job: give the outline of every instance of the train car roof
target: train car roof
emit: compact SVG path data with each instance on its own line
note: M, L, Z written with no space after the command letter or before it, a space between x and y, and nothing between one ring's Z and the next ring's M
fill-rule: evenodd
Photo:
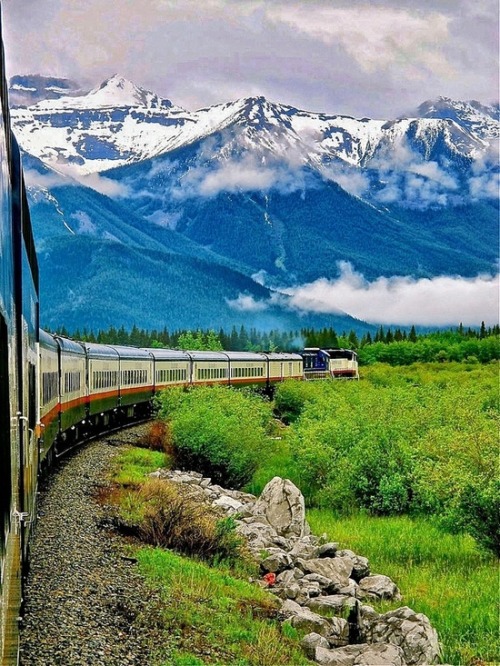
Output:
M259 361L261 362L267 360L265 354L256 352L234 351L228 351L223 354L228 357L230 361Z
M294 361L292 360L302 361L302 355L295 353L270 352L265 354L270 360L274 360L278 361L281 360L285 360Z
M62 351L66 353L78 355L85 356L85 349L83 344L67 338L59 336L56 336L57 341Z
M87 354L89 358L106 358L110 359L115 360L119 359L119 355L115 348L111 346L101 344L84 342L84 344Z
M129 346L119 345L110 345L118 354L120 358L124 359L135 360L147 360L151 361L151 355L146 349Z
M145 348L145 352L146 351L157 360L184 360L188 361L190 359L190 355L186 351L173 349L159 348Z
M205 351L187 351L188 355L195 361L210 361L214 362L218 361L227 363L228 359L227 355L223 352Z
M42 329L39 329L39 341L41 346L47 348L51 348L58 349L58 345L55 337Z

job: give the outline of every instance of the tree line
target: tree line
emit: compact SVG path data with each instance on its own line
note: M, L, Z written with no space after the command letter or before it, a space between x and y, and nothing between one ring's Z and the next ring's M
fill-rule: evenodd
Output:
M69 332L63 327L55 333L82 341L143 347L171 348L214 351L301 351L304 347L343 348L356 350L361 365L370 365L376 362L384 362L393 365L408 365L415 362L448 361L487 362L500 358L500 326L486 327L483 321L476 329L460 325L455 328L429 332L418 332L414 325L409 330L380 326L374 335L367 331L360 339L354 330L339 334L331 327L318 330L306 328L296 331L273 330L265 332L243 326L235 327L228 333L222 329L217 333L213 330L180 330L171 332L166 329L150 331L133 326L131 330L112 326L107 330L95 333L86 329Z

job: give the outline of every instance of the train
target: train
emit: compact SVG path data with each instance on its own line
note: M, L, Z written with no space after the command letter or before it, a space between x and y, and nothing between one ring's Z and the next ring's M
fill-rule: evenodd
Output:
M156 348L146 348L78 342L39 330L39 364L40 408L38 440L40 464L50 466L54 458L60 456L77 443L98 433L151 416L154 396L160 391L173 386L195 386L219 384L231 386L260 386L266 389L284 379L303 379L303 363L301 355L293 353L264 353L220 351L191 351Z
M199 351L141 348L80 342L41 330L39 323L39 273L19 149L12 131L9 112L0 12L0 473L0 508L2 525L0 535L0 656L2 666L19 664L19 622L22 604L23 581L28 569L30 539L36 519L36 501L41 473L52 466L57 458L88 438L152 416L154 395L170 387L221 384L231 386L260 386L267 389L286 379L315 379L319 375L357 377L357 358L352 351L309 349L302 354L265 352Z

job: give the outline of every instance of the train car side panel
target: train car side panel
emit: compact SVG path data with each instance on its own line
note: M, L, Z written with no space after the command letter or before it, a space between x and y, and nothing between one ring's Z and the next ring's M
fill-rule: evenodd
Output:
M86 377L87 361L84 347L80 344L66 338L56 337L59 346L60 362L60 383L61 405L60 410L61 430L65 431L79 423L84 423L87 415L88 398Z

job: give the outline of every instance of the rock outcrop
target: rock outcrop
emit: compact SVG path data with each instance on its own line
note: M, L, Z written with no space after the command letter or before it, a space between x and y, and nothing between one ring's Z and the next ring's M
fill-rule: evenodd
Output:
M290 481L275 477L266 485L259 499L250 494L221 488L199 474L158 470L154 476L189 485L194 495L235 519L237 532L246 540L249 550L259 563L262 577L259 583L282 600L280 612L283 621L304 635L302 645L308 657L323 666L419 666L436 663L440 653L437 634L426 617L405 606L381 615L364 602L384 599L401 600L401 595L395 583L385 575L371 573L368 559L349 550L339 550L337 542L323 543L321 539L311 534L305 515L304 499L298 488Z

